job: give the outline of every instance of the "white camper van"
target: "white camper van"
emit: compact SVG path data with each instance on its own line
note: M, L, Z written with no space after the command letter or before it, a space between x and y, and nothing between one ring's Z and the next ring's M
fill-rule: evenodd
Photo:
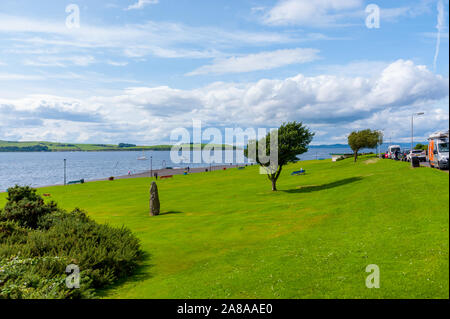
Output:
M401 150L401 146L399 145L392 145L388 147L388 158L393 159L395 159L395 153L397 150L400 154Z
M446 131L433 133L428 139L429 143L428 148L428 161L431 167L436 167L440 169L449 169L449 130Z

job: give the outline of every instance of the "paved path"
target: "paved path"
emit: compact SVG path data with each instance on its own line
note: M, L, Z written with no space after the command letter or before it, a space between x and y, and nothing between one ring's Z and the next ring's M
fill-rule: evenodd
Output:
M150 170L142 173L127 175L117 176L113 178L117 179L140 178L146 177L150 177L152 172L154 177L156 172L158 177L171 175L182 175L188 169L184 168L174 168L172 169L158 169L151 172ZM240 166L245 166L243 165L225 165L211 166L211 171L223 170L225 168L227 169L232 168L236 168ZM198 167L189 169L189 174L196 173L202 173L210 171L210 167ZM86 182L99 181L104 181L109 179L104 177L103 179L90 180Z

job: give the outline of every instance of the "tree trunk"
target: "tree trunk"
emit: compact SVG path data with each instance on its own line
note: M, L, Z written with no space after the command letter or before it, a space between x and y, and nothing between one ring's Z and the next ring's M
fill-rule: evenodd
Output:
M277 191L277 189L276 184L279 177L281 173L282 169L283 166L281 164L278 168L278 171L274 174L272 174L270 180L271 178L272 184L272 191Z
M276 180L274 179L272 179L272 191L277 191L276 184Z
M355 151L354 156L354 162L357 162L358 151Z

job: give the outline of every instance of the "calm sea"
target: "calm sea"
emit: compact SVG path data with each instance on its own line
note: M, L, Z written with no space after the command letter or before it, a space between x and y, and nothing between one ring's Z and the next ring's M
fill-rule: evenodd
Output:
M50 152L0 153L0 192L14 185L28 185L33 187L60 184L64 183L64 159L66 159L66 165L67 181L83 179L88 180L104 178L112 176L126 175L129 171L133 173L139 173L153 169L168 167L189 167L209 166L209 164L178 164L171 162L170 151L153 151L145 152L146 161L137 160L137 158L143 156L143 152L126 152ZM312 148L306 153L300 156L301 160L321 159L330 158L330 153L350 153L350 148ZM241 158L242 150L224 152L222 163L215 164L241 164L247 160L235 160ZM225 162L225 153L234 160Z

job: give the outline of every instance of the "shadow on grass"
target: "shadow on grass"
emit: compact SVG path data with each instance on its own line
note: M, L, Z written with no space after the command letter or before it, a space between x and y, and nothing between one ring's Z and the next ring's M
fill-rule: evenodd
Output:
M126 283L136 283L141 282L148 279L152 277L149 270L154 266L151 264L147 264L151 257L148 253L144 251L140 260L140 264L134 271L131 275L123 277L114 282L113 284L101 289L96 290L96 296L99 298L107 298L110 293L113 293L114 290L118 288L122 285Z
M307 193L325 190L345 185L362 180L364 178L360 177L351 177L353 178L348 178L340 180L326 184L320 185L306 186L302 186L299 188L288 190L283 190L283 192L290 193Z
M171 211L167 212L161 213L159 215L161 216L173 214L183 214L183 212L175 211Z

